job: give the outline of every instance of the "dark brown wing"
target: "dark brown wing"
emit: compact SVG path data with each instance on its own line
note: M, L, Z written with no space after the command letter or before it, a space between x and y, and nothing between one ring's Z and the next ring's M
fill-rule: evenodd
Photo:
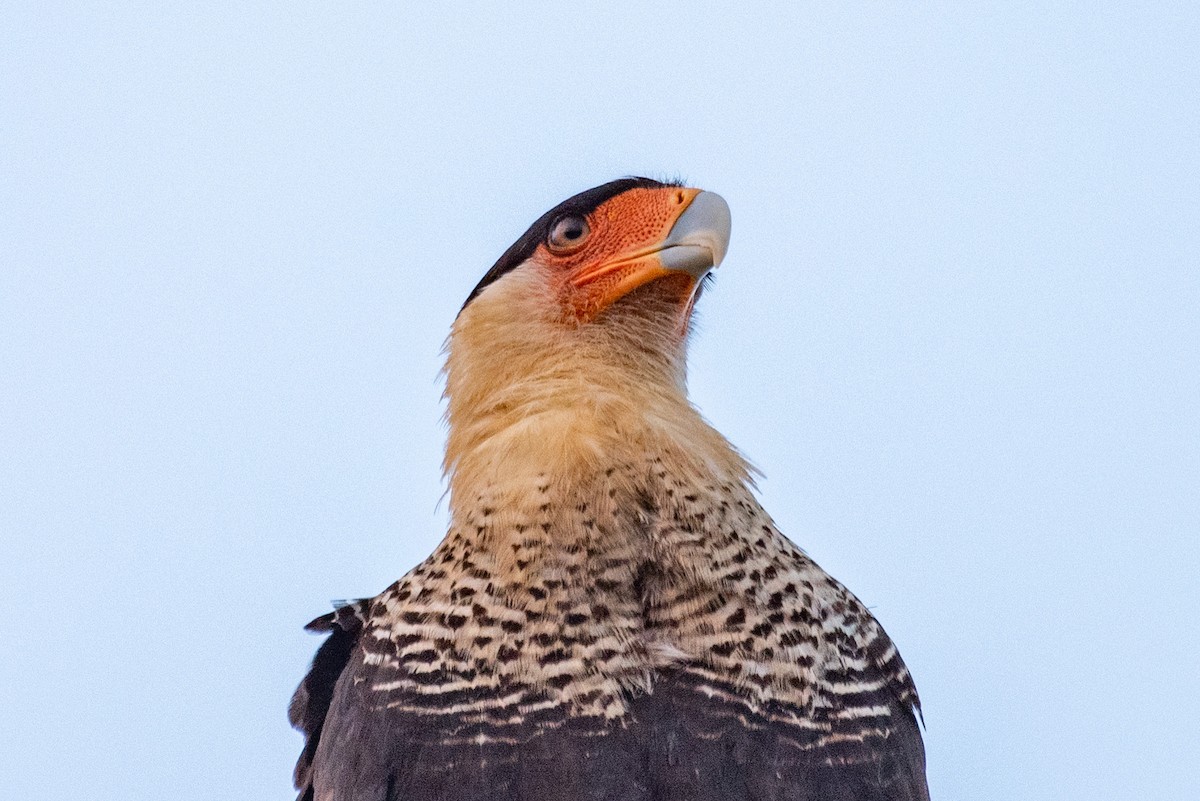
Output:
M319 727L319 746L311 738L296 775L309 783L300 796L305 801L546 801L594 799L598 801L650 801L654 798L641 727L634 721L613 726L594 718L571 718L562 706L544 704L546 698L530 688L479 685L449 691L464 675L444 673L426 674L428 695L417 691L381 692L377 685L396 675L378 667L360 642L344 665Z
M652 770L654 801L720 801L724 799L788 801L928 801L923 744L912 707L888 701L885 725L873 720L870 730L882 729L885 733L864 735L864 728L836 718L837 710L827 710L812 719L813 728L800 729L778 719L790 715L790 709L762 709L751 715L742 704L725 700L736 695L735 689L715 686L712 681L681 671L658 683L653 693L637 700L633 712L645 728L640 739Z
M301 682L294 694L289 707L289 722L306 735L305 747L295 767L294 782L300 793L299 801L313 801L313 764L337 681L350 661L369 611L371 599L363 599L339 606L335 611L313 620L304 628L313 632L329 632L329 636L318 650L308 673Z
M803 732L771 718L788 710L765 710L751 715L742 704L725 700L711 682L682 671L662 675L651 693L635 698L624 721L608 724L592 719L567 719L561 707L530 715L518 726L491 725L458 710L485 699L492 689L434 700L426 712L414 712L421 699L409 697L397 706L379 705L364 676L373 672L357 652L342 677L325 719L315 732L322 742L316 749L312 733L296 776L306 782L301 798L322 801L760 801L927 801L922 744L912 709L892 703L885 734L863 737L832 724ZM516 706L527 710L538 705L532 696Z

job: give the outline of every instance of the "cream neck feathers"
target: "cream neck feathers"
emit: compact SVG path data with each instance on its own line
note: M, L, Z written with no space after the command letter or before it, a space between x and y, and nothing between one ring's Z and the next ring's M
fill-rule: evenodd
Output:
M632 293L589 324L564 322L555 303L547 302L546 279L531 263L492 285L460 314L447 345L446 382L448 437L444 468L450 480L451 513L457 517L490 487L541 477L571 493L587 495L589 478L613 464L640 462L648 456L661 458L668 469L722 481L749 481L749 468L733 447L699 415L686 396L686 343L677 306L653 291L653 285Z

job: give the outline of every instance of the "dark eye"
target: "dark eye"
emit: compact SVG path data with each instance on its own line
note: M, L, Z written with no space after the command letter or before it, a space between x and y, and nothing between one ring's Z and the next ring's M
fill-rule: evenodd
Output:
M566 253L574 250L581 246L591 233L585 217L574 215L559 218L553 225L547 238L547 244L554 253Z

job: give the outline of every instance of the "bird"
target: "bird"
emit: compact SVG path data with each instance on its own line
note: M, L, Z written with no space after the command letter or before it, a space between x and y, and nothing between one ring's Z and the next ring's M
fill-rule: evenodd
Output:
M928 798L918 692L896 647L865 605L780 532L757 498L754 468L688 399L685 358L696 304L728 248L732 216L722 196L674 182L630 176L581 192L542 215L508 248L470 293L450 328L444 372L449 523L444 538L430 556L375 598L342 603L307 627L327 635L292 700L288 717L306 738L293 776L301 801L913 801Z

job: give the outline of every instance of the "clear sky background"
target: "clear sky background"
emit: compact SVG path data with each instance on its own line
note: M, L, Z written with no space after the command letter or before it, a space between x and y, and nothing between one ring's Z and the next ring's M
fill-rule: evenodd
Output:
M694 402L763 470L762 499L784 531L872 607L902 649L924 699L930 783L935 799L1200 799L1200 588L1200 7L1193 3L548 4L276 3L38 3L5 3L0 29L0 599L8 621L0 663L0 797L7 799L286 799L301 739L285 722L286 703L320 640L300 630L334 598L376 595L426 555L443 532L439 352L453 317L478 278L535 217L570 194L624 174L679 177L726 196L735 216L731 250L701 308L689 374Z

